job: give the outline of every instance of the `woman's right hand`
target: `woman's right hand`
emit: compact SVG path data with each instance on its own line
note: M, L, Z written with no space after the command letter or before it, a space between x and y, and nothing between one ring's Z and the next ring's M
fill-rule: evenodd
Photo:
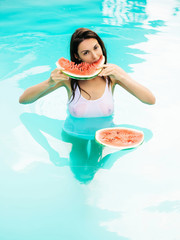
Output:
M62 70L64 69L57 69L57 68L52 71L50 76L49 79L30 87L26 89L19 99L19 102L24 104L31 103L55 90L56 89L61 86L65 85L64 82L69 80L69 77L62 73Z
M62 70L64 69L59 69L58 68L54 69L51 73L50 78L48 80L49 86L52 87L53 87L60 82L63 81L69 80L69 77L66 75L62 73Z

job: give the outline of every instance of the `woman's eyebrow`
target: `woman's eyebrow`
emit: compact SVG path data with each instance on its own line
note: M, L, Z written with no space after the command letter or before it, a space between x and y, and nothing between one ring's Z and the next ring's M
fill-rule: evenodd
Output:
M88 51L90 50L82 50L81 53Z
M89 49L85 50L87 49L83 50L82 49L81 53L84 52L89 51ZM93 48L97 46L98 44L97 42L93 47Z

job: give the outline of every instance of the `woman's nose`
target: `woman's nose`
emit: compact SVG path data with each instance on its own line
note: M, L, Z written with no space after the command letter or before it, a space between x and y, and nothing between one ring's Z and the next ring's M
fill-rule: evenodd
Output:
M92 52L92 56L94 60L95 59L97 58L97 54L94 52Z

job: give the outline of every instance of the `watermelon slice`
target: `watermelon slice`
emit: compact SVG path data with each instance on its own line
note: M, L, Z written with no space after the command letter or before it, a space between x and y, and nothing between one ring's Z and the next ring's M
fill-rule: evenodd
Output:
M144 133L141 131L129 128L115 127L111 128L106 128L96 131L95 137L96 141L102 145L107 146L121 150L121 149L125 149L134 148L138 146L143 142L144 138Z
M57 68L63 68L62 72L72 78L80 80L86 80L91 79L97 76L102 70L102 68L98 69L96 69L100 67L104 64L105 60L105 58L102 54L98 61L95 62L91 64L84 62L83 62L79 64L75 64L75 62L70 61L62 57L56 62Z

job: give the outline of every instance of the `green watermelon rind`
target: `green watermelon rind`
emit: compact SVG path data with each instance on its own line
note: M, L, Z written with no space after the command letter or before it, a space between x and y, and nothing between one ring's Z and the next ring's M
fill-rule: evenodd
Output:
M70 77L71 78L81 80L87 80L97 77L95 76L99 76L97 75L103 70L101 69L100 69L97 71L92 75L84 75L86 76L72 74L67 71L63 71L62 69L62 73Z
M132 128L118 127L114 127L110 128L105 128L97 130L95 134L95 138L96 142L102 146L104 146L120 150L131 149L135 148L142 144L144 141L144 135L143 131L137 130ZM141 141L137 143L133 146L128 146L120 147L107 144L103 143L99 140L98 139L98 134L103 131L106 130L113 130L115 129L126 130L130 130L136 132L141 133L143 137L142 137Z

